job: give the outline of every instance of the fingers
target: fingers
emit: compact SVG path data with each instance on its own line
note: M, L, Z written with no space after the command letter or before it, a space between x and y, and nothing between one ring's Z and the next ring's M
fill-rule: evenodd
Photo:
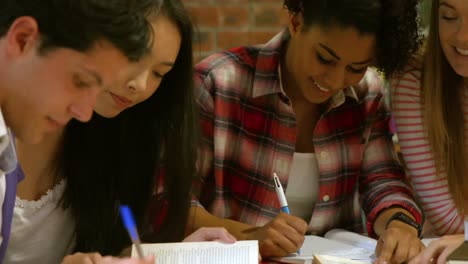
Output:
M308 225L303 219L290 215L283 213L282 213L278 216L284 218L289 226L290 226L300 234L303 235L306 233L308 226Z
M304 235L307 229L307 223L301 219L284 213L281 213L266 225L260 228L256 231L260 242L260 250L263 256L283 256L297 251L302 245L305 239Z
M408 254L407 260L411 260L415 258L424 248L424 244L421 244L423 243L419 241L419 243L415 244L416 245L410 247Z
M291 242L294 246L294 248L289 248L289 250L293 250L290 253L295 251L301 247L304 241L305 237L305 233L307 229L307 225L305 221L297 217L282 213L275 218L271 221L270 226L275 230L283 237ZM283 244L287 244L286 242Z
M236 238L229 233L225 228L200 228L192 234L186 238L183 242L189 242L210 241L218 241L226 243L232 243L236 242Z
M452 252L450 249L451 248L445 248L437 258L437 262L435 263L440 264L445 264L447 261L447 259Z
M270 242L268 245L272 247L275 246L279 252L277 252L281 255L286 255L293 252L297 251L299 248L298 244L293 241L299 239L293 228L286 226L282 223L274 223L268 227L265 231L267 237L266 241Z
M102 261L102 257L100 254L96 253L75 253L77 254L69 255L67 256L63 259L62 264L94 264L98 263Z
M435 264L436 263L445 263L448 256L459 246L463 243L464 239L464 235L448 235L450 236L445 236L435 241L431 242L427 248L420 254L420 263L428 263L432 259L436 260Z
M384 237L380 239L381 241L382 247L379 255L377 255L377 256L380 261L379 263L390 263L390 259L391 259L396 248L398 243L395 239Z
M260 254L265 257L280 257L285 256L289 254L289 251L285 249L281 245L276 242L277 238L273 237L269 237L269 238L259 241L259 246Z

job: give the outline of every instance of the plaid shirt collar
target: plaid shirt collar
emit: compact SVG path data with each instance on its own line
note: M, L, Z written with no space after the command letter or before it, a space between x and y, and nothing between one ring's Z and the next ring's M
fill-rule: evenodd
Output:
M280 72L280 58L282 50L286 47L290 37L290 35L287 28L286 28L275 36L260 49L255 69L254 81L252 93L252 97L255 98L267 95L279 93L287 97L282 87ZM360 101L353 87L351 86L338 92L329 99L327 109L330 110L338 107L344 103L347 96L357 101ZM269 73L271 74L270 70L272 66L278 69L275 76L271 77L266 86L265 82L265 78L260 78L258 77Z

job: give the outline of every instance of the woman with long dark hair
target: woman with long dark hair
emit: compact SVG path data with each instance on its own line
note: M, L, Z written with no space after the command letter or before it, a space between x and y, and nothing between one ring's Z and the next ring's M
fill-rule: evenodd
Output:
M121 203L132 207L143 242L167 242L180 241L184 238L189 207L192 182L196 177L196 158L198 138L198 125L193 96L192 43L192 24L180 0L164 0L161 9L150 17L154 35L150 67L136 78L128 81L126 87L107 87L98 96L94 115L89 123L72 121L58 133L51 134L39 145L25 145L18 141L17 150L20 165L14 173L24 174L25 179L19 184L17 203L14 214L12 235L5 262L38 263L58 263L65 255L77 252L97 252L101 254L75 254L64 261L99 261L100 255L117 255L132 244L120 220L118 207ZM228 240L233 240L224 231L217 231ZM86 90L87 80L77 80ZM203 239L199 232L193 239Z

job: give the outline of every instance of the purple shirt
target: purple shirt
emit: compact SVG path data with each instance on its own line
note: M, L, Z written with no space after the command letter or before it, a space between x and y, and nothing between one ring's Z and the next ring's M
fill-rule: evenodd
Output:
M0 248L0 263L2 263L7 249L10 235L13 214L16 197L17 186L20 181L24 179L24 174L19 165L15 170L6 175L6 188L5 197L2 210L2 223L1 232L3 239Z

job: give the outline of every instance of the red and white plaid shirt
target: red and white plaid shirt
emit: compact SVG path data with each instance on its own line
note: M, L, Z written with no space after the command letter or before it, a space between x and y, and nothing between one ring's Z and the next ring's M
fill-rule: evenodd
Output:
M295 149L297 130L295 115L289 100L281 89L278 72L281 52L289 39L288 31L283 31L265 45L236 48L210 56L196 66L196 97L201 110L201 123L203 135L203 180L200 187L200 204L214 215L258 226L264 225L279 213L280 208L273 181L272 173L277 172L285 190ZM421 212L414 200L411 187L407 181L394 151L388 127L389 113L383 100L382 83L377 73L369 69L359 86L347 88L335 95L323 108L323 113L311 135L319 165L319 195L309 227L313 234L321 235L333 228L343 228L363 233L362 207L367 217L367 231L374 236L372 227L377 215L384 209L395 206L404 208L413 214L418 223L422 221Z

